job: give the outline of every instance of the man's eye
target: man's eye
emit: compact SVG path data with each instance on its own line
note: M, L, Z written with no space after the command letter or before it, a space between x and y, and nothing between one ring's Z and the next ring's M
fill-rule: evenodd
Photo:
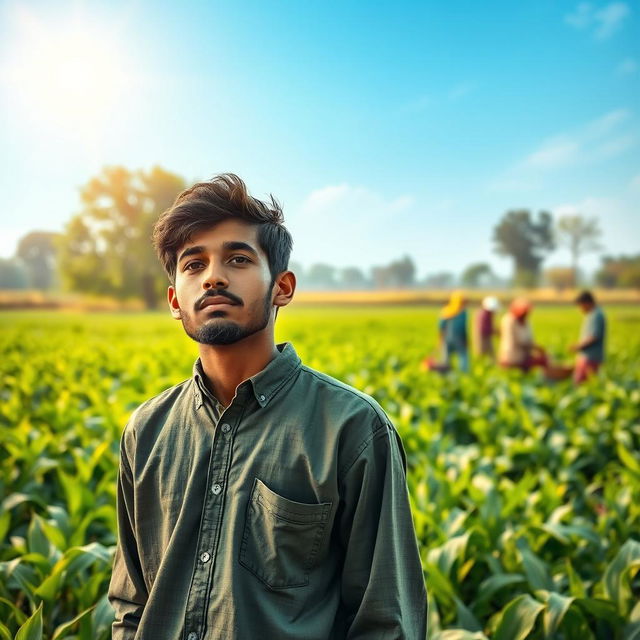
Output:
M184 270L194 270L190 267L201 265L202 263L199 261L193 261L184 266Z
M240 264L249 263L250 261L247 257L243 256L235 256L229 261L236 264Z

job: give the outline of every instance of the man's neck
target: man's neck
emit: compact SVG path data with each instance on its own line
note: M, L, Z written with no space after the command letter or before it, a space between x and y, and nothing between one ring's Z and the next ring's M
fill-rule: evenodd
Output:
M200 358L205 376L205 383L216 399L226 407L234 398L237 386L247 379L263 370L278 353L274 341L273 332L260 331L231 345L199 345Z

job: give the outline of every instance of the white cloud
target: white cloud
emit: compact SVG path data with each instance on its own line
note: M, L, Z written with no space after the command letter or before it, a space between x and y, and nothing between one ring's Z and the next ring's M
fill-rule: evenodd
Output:
M591 157L591 161L601 161L618 156L630 149L638 145L640 139L638 135L633 133L628 133L606 141L596 147Z
M595 14L596 29L595 34L597 39L607 39L617 31L630 13L629 7L626 3L616 2L606 6Z
M616 74L620 76L625 76L634 74L638 69L638 63L632 58L626 58L617 66L616 70Z
M559 137L544 142L539 148L527 156L524 161L524 166L543 169L551 169L567 165L574 161L580 149L578 142L567 137Z
M605 199L589 196L577 202L573 203L566 203L558 205L552 208L553 217L558 217L572 215L580 215L584 217L599 217L607 207Z
M629 149L637 146L640 141L640 134L628 109L616 109L601 116L568 133L559 134L542 141L540 145L507 170L490 185L490 189L499 191L536 188L540 186L547 175L553 171L588 164L597 164L620 155Z
M586 125L585 130L585 137L592 138L604 135L612 131L631 118L631 112L627 109L620 108L609 112L600 117L593 120Z
M604 40L612 36L615 32L619 30L626 18L630 15L631 11L629 5L623 2L612 2L600 8L598 8L591 3L584 2L577 5L573 12L565 16L565 22L576 29L588 30L592 32L595 38L599 40Z
M365 187L359 186L352 186L346 183L336 185L329 185L311 192L302 204L301 211L306 214L339 217L364 214L377 217L398 212L408 208L413 202L413 197L406 195L400 196L394 199L388 200L376 192Z
M303 210L309 212L314 212L321 211L339 201L347 194L350 188L346 183L339 185L332 185L312 191L303 204Z
M573 12L565 17L565 21L570 25L578 29L583 29L590 25L593 19L593 6L589 3L580 3Z
M405 240L400 241L399 237L406 233L402 226L413 213L414 197L408 194L390 197L367 187L343 183L315 189L308 195L294 213L289 215L288 225L295 239L294 258L308 265L317 262L326 262L337 266L356 265L361 267L381 263L401 256L405 251Z

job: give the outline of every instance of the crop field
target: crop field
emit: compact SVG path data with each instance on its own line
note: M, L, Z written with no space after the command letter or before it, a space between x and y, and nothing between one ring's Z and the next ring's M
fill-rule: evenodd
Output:
M429 596L429 627L432 640L525 639L640 640L640 308L605 307L609 323L608 360L600 375L577 389L570 381L550 383L539 374L504 371L485 361L473 360L470 374L424 372L419 362L436 349L436 309L423 307L285 308L277 321L277 339L292 341L303 361L370 394L380 402L401 434L408 457L408 486ZM181 325L166 314L84 314L32 312L0 314L1 373L0 408L0 640L62 639L103 640L110 638L111 610L106 597L116 539L115 502L119 436L133 409L143 401L189 376L198 349L183 333ZM576 340L582 316L575 307L534 308L532 323L536 337L558 361L571 361L567 346Z

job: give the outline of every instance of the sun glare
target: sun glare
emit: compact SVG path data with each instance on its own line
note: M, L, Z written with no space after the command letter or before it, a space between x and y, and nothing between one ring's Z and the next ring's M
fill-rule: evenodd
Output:
M38 20L33 14L21 12L17 21L17 37L5 58L3 76L10 88L9 100L19 117L30 125L87 135L107 127L109 121L123 106L123 99L131 85L130 71L121 43L104 27L99 28L86 21L76 19L67 24Z

